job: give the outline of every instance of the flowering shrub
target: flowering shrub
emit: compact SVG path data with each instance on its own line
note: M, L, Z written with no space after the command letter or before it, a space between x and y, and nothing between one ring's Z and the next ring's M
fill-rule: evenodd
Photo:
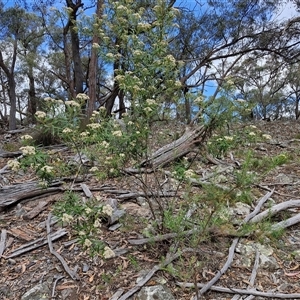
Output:
M54 214L59 217L59 218L63 224L71 226L78 236L80 242L85 249L90 252L91 255L95 255L102 252L103 257L107 259L115 256L113 250L106 246L104 242L101 241L102 229L101 231L102 221L105 221L113 212L113 208L107 204L101 204L101 199L89 199L89 202L82 201L78 195L72 192L66 192L60 201L55 204L54 210Z

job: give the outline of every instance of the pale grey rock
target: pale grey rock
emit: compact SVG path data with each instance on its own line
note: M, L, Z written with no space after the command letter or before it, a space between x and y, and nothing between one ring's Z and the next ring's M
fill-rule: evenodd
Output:
M37 284L37 285L33 287L24 294L21 298L21 300L37 300L50 299L50 290L47 283L40 283L42 284Z
M245 242L242 240L238 245L236 249L236 253L240 254L238 261L239 264L249 268L253 265L254 259L255 259L256 251L259 251L259 264L261 268L271 270L275 270L279 268L279 266L275 258L272 256L274 251L271 247L250 241L251 242Z
M292 183L293 180L289 178L286 174L281 173L277 175L276 178L279 183L287 184Z
M168 288L162 285L157 285L155 286L149 286L143 287L137 295L136 298L136 300L175 300L174 296L172 294Z

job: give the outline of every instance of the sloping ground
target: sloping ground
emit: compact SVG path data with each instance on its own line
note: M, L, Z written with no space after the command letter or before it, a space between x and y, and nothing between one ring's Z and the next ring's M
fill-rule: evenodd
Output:
M162 262L162 258L168 254L173 243L172 239L138 245L129 242L133 239L139 239L144 237L142 233L151 218L151 212L145 200L138 175L128 175L102 182L91 177L84 182L95 197L110 201L116 199L121 207L127 212L121 221L122 226L114 230L110 230L103 224L100 238L116 251L117 257L105 260L98 256L91 258L78 243L70 227L64 226L63 236L52 242L54 248L61 256L72 271L76 271L77 278L72 279L56 256L50 253L47 238L47 230L45 224L54 202L61 201L62 191L70 185L46 195L33 195L0 212L0 221L2 233L6 230L5 247L0 263L0 299L21 299L24 294L34 287L46 293L45 299L70 299L110 299L119 288L126 292L135 286L137 279ZM289 162L278 167L260 178L260 182L251 187L252 196L257 200L275 187L271 202L274 204L293 199L299 199L300 185L300 124L292 121L278 121L276 122L258 122L254 124L261 131L272 136L271 140L242 146L244 150L251 147L257 157L270 157L285 153L290 156ZM161 270L157 271L145 285L163 284L169 288L175 299L191 299L195 294L195 288L183 288L177 285L178 281L205 283L212 279L223 266L227 259L228 249L235 237L221 228L215 228L197 246L197 251L184 253ZM299 223L287 229L284 235L266 238L258 233L241 239L240 245L249 245L253 241L262 244L272 250L269 255L272 259L270 264L257 269L253 285L260 292L270 291L289 294L300 293L300 254L299 250L300 240ZM236 252L231 266L215 285L233 289L248 289L256 252L246 255L240 246ZM5 169L1 174L1 186L7 186L31 182L37 180L34 174L15 174ZM192 166L199 177L204 177L214 172L218 166L199 155ZM240 149L233 149L231 158L229 154L220 160L226 166L241 164L245 160ZM200 299L232 299L234 296L227 293L208 291ZM166 177L166 173L158 175L162 182L166 180L163 191L171 191L178 187L176 182ZM17 252L17 249L38 239L46 243L37 248L30 249L23 253ZM297 207L277 214L273 221L279 221L299 212ZM156 176L148 173L147 182L151 191L157 190ZM176 199L179 204L183 199L188 186L181 182ZM80 182L72 186L80 195L87 198ZM190 194L201 194L201 188L194 186ZM52 231L60 231L61 225L57 223L51 225ZM0 169L5 166L8 158L0 158ZM189 246L188 239L183 237L180 243ZM247 124L231 129L234 134ZM11 136L8 141L13 145L17 137ZM42 207L37 214L31 212L38 207ZM245 263L245 257L249 258L250 264ZM141 193L129 195L129 192ZM263 299L256 295L254 299ZM252 209L257 204L253 202ZM41 299L32 297L26 299ZM155 209L157 203L153 201Z

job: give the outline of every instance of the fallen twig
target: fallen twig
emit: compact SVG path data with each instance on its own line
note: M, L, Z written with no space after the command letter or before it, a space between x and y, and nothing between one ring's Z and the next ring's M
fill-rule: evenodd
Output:
M156 272L165 268L166 266L179 257L185 252L194 251L194 249L188 248L184 249L176 252L175 254L167 256L167 257L163 263L154 266L144 277L144 278L138 281L135 287L132 288L119 298L116 298L114 294L114 298L110 298L110 300L117 300L115 299L121 300L125 300L127 299L142 288L152 277Z
M129 239L128 242L133 245L140 245L148 243L161 241L174 238L180 235L181 236L186 236L190 235L194 233L200 229L194 229L190 230L184 231L180 233L170 233L149 238L135 239Z
M275 231L278 230L286 228L296 224L300 222L300 214L298 214L294 216L278 223L274 224L271 226L271 230Z
M250 220L251 223L258 222L267 217L270 217L283 210L285 210L289 208L298 207L300 207L300 200L296 200L298 199L294 200L291 200L283 202L279 204L275 205L264 211L258 214Z
M213 284L218 281L221 276L225 273L230 266L233 260L235 249L238 243L239 239L240 238L235 238L232 243L229 249L229 252L227 260L224 265L214 278L213 278L206 284L205 284L193 299L196 300L201 297L202 293L203 294L210 289ZM274 188L272 191L267 193L264 197L261 198L253 211L248 215L246 217L243 222L244 224L248 222L251 219L258 213L262 206L268 198L270 198L274 191Z
M55 299L55 291L57 283L57 282L63 278L65 277L61 275L60 275L58 276L57 276L53 284L52 293L51 298L54 299Z
M5 249L5 246L7 233L6 229L2 229L1 233L0 242L0 258L1 258L3 253Z
M47 239L43 238L39 238L24 245L16 249L8 256L3 257L7 259L10 258L12 258L18 256L22 254L38 248L47 244ZM50 235L51 239L51 241L54 241L67 234L67 231L64 229L59 229L59 230L55 232Z
M48 218L46 223L47 233L47 239L50 252L52 254L60 261L63 266L65 270L73 280L79 280L79 276L72 270L69 267L61 255L54 250L53 247L50 235L51 228L50 230L51 213L49 213Z
M255 280L257 274L257 270L259 266L260 251L256 250L255 262L254 263L252 271L250 278L248 288L247 286L247 290L253 290L253 288ZM251 295L249 295L249 296L244 299L247 300L251 300L255 298L255 296ZM237 300L241 298L241 296L237 294L231 299Z
M300 293L288 294L279 293L267 292L262 292L258 291L255 289L248 289L250 290L245 289L227 288L213 285L209 288L213 291L221 292L226 293L235 294L235 293L243 295L248 295L259 296L269 298L291 299L300 299ZM183 287L189 288L193 288L194 284L192 283L176 282L177 285ZM207 284L198 283L196 287L200 288L204 287Z

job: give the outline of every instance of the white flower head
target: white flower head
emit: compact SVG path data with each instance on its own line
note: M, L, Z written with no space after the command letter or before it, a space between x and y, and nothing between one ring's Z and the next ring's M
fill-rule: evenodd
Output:
M80 104L78 102L71 100L70 101L66 101L65 103L67 106L80 107Z
M255 136L257 134L255 132L251 132L250 131L249 136Z
M103 141L100 145L104 148L106 149L109 148L109 143L105 141Z
M146 101L147 105L151 106L152 105L156 105L156 101L153 99L147 99Z
M122 132L119 130L120 131L116 131L112 132L113 137L114 136L121 137L122 136Z
M185 177L190 178L194 177L195 175L194 171L190 169L188 171L187 169L184 173Z
M92 243L89 239L85 239L84 246L84 247L89 248L92 244Z
M88 216L92 211L92 209L88 207L85 209L85 212Z
M268 140L272 139L271 135L267 134L263 134L262 136L263 138Z
M93 49L100 49L100 45L97 43L93 43L92 46Z
M66 134L74 132L73 131L73 130L69 128L64 128L66 129L63 129L62 133Z
M44 166L41 168L41 172L42 171L46 173L52 173L53 171L53 167L51 166L46 166L48 165Z
M99 171L98 167L94 166L95 167L90 168L90 172L94 173L95 172Z
M80 135L82 137L87 137L89 134L89 132L85 131L83 132L81 132Z
M35 114L36 117L40 119L44 119L46 117L46 113L42 111L37 111Z
M105 204L102 208L102 212L107 215L110 216L111 216L113 212L113 208L108 204L106 206Z
M33 155L37 152L35 152L35 147L31 146L23 146L25 147L21 147L20 150L22 151L23 155Z
M101 127L102 126L98 123L91 123L86 126L92 129L97 129Z
M76 99L81 100L88 100L89 98L89 96L88 95L83 93L80 93L76 95Z
M14 171L17 171L19 169L20 165L20 163L16 160L10 160L7 162L7 166Z
M62 220L64 223L69 223L74 220L73 216L66 213L63 213Z
M101 227L101 224L97 218L94 223L94 227L97 228Z
M21 136L21 140L31 140L34 138L30 135L23 135L25 136Z

